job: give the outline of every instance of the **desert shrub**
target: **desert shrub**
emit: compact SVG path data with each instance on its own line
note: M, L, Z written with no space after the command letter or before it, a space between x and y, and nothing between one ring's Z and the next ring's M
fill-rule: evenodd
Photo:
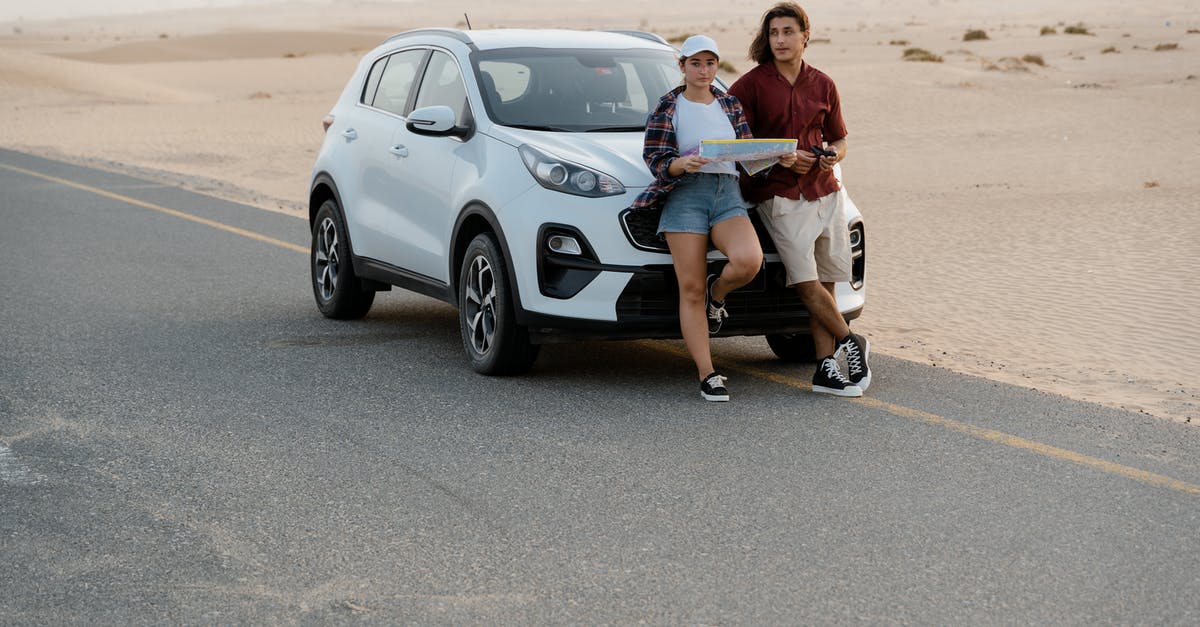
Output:
M1013 57L1003 57L994 62L983 60L983 68L988 71L1019 72L1030 72L1024 61Z
M1119 53L1119 50L1114 46L1109 46L1101 51L1102 54L1115 53Z
M1092 33L1081 23L1079 24L1065 27L1063 32L1067 34L1086 35L1091 35Z
M719 70L725 72L732 74L738 73L738 70L732 64L725 60L719 60Z
M888 45L899 46L906 46L910 43L906 40L891 40Z
M973 30L970 30L965 33L963 37L963 41L987 40L989 38L985 31L977 29Z
M672 36L667 38L668 42L677 44L681 44L683 42L688 38L694 35L694 33L684 33Z
M1031 54L1025 54L1021 60L1025 63L1045 67L1045 61L1041 55Z
M1044 36L1049 35L1057 35L1057 29L1052 26L1043 26L1040 31L1040 35Z
M906 61L923 62L935 62L939 63L943 62L943 58L927 50L920 48L909 48L904 51L902 60Z
M1163 43L1155 46L1154 51L1167 51L1174 50L1178 49L1178 44L1174 43Z

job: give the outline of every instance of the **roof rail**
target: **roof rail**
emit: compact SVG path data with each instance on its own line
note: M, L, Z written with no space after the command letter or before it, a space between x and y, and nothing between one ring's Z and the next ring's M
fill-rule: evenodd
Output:
M646 31L629 29L610 29L603 32L615 33L627 35L659 43L666 45L670 45L669 42L658 34Z
M386 42L405 37L426 34L437 34L452 37L466 44L473 44L471 38L465 33L459 29L431 27L414 29L395 34L387 38Z

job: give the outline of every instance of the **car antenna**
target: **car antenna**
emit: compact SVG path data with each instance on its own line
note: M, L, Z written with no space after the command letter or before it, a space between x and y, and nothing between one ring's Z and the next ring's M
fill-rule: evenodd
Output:
M468 30L472 30L471 24L470 23L469 18L466 12L464 12L464 18L466 22L466 25Z

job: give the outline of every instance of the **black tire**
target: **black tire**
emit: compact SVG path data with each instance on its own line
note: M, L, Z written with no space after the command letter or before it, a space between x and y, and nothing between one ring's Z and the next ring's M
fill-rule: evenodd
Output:
M765 336L770 347L777 357L785 362L798 363L814 363L817 358L812 335L799 333L791 334L769 334Z
M364 317L372 306L375 296L375 290L364 289L354 271L346 230L336 202L328 199L321 206L314 221L310 257L311 280L317 307L325 317L336 319L358 319Z
M491 233L481 233L472 240L465 252L458 282L458 296L460 327L464 347L472 367L477 372L487 375L512 375L527 372L535 361L540 347L531 343L526 328L516 325L511 285L499 244Z

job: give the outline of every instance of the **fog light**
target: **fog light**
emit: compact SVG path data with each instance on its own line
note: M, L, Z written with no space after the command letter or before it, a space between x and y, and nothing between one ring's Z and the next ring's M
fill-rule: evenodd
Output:
M547 240L547 245L550 250L556 253L574 255L581 255L582 251L581 247L576 239L570 236L556 234L550 236Z

